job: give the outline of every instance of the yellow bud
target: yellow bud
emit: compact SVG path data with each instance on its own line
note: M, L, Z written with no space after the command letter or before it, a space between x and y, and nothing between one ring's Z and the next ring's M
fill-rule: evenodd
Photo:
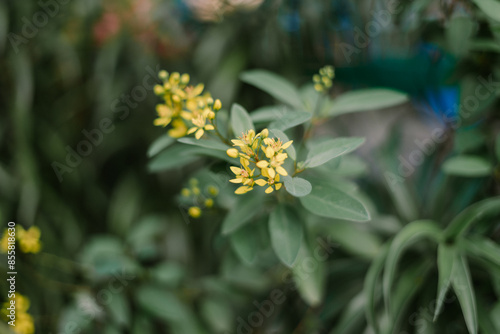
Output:
M267 138L269 136L269 132L267 128L266 128L261 131L261 135L263 138Z
M319 92L323 92L324 90L323 86L319 84L315 84L314 87L315 90Z
M212 185L208 187L208 193L212 196L217 196L219 192L218 188Z
M208 118L213 120L215 117L215 113L212 111L211 110L208 114Z
M200 208L196 206L195 206L188 208L188 212L189 216L193 217L194 218L199 218L201 216L201 212L202 213Z
M172 95L172 100L177 103L180 103L181 102L181 98L177 95Z
M187 74L183 74L180 79L181 81L181 83L185 84L189 83L190 79L190 78L189 74L185 73Z
M227 155L233 158L237 158L239 154L238 150L234 148L231 148L226 151Z
M155 85L154 88L154 93L157 95L159 95L163 94L165 90L164 89L161 85Z
M189 184L193 186L199 185L198 184L198 180L196 178L192 178L189 180Z
M192 187L192 191L194 195L199 195L200 193L200 189L198 187L194 187L193 189Z
M204 203L207 208L211 208L212 207L214 203L213 199L209 198L207 199L206 199Z
M213 98L209 97L206 99L206 103L209 105L212 105L214 102Z
M180 78L180 74L177 72L175 72L171 74L170 78L172 82L178 82Z
M316 83L320 82L321 79L319 75L317 74L316 73L313 77L313 81Z
M221 106L221 101L218 99L216 99L213 106L213 110L217 111L221 109L222 105Z
M181 195L184 197L189 197L191 193L191 191L189 189L185 188L184 187L181 191Z
M164 70L162 70L158 73L158 77L163 80L166 80L168 77L168 72Z

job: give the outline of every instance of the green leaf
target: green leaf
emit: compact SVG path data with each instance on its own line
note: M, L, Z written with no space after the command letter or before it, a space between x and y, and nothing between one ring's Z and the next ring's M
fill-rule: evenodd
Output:
M123 293L115 293L112 298L111 298L107 307L115 323L121 326L130 327L130 322L131 316L130 307L128 301Z
M240 259L246 264L251 265L255 263L259 249L259 231L252 225L248 225L241 228L233 233L229 236L232 247Z
M474 289L471 279L469 269L465 257L457 254L455 260L453 267L452 281L451 283L460 303L467 327L470 334L477 334L478 323L477 322L477 313Z
M295 284L301 296L305 302L314 307L318 305L322 302L324 294L325 274L324 261L317 261L305 240L303 240L296 260L292 268L292 271ZM314 264L307 260L309 259L314 259Z
M377 288L378 286L378 279L382 272L388 253L389 247L388 243L382 247L382 248L379 254L371 264L365 277L363 292L367 301L365 309L366 317L368 323L376 334L380 333L378 322L376 319L376 306L378 298L378 291L381 291Z
M240 136L249 130L255 130L253 123L249 115L245 109L241 105L234 103L231 109L231 125L235 136Z
M428 238L432 240L438 241L441 231L435 222L428 220L419 220L411 223L405 226L394 238L391 243L388 256L385 263L383 281L383 286L384 298L389 311L391 309L389 304L391 299L390 295L396 273L397 263L399 259L405 250L416 242L424 238Z
M178 286L181 282L185 274L183 268L178 264L174 262L164 262L151 269L150 273L150 277L155 281L159 283L163 284L167 286L174 287Z
M372 110L386 108L401 104L409 100L406 94L394 90L378 88L374 88L372 89L366 89L347 92L335 98L332 105L329 115L334 116L348 113Z
M279 106L267 106L259 108L251 112L250 115L251 118L254 123L268 123L273 121L283 116L287 112L284 104Z
M143 309L155 316L168 322L184 321L188 317L189 311L185 305L179 301L177 297L168 290L159 288L152 286L142 286L136 290L135 296L138 303Z
M408 221L412 221L418 218L418 211L417 206L413 197L410 192L409 188L407 187L405 179L401 176L390 171L386 171L384 175L389 193L393 201L395 208L400 216Z
M297 89L284 78L273 73L263 70L252 70L244 72L240 76L241 80L266 92L275 98L280 101L298 108L302 110L302 103Z
M470 18L465 16L454 16L448 20L446 27L446 36L448 49L456 56L464 56L468 50L470 45L471 38L476 27L477 23Z
M270 216L269 224L269 228L272 246L277 256L283 263L289 267L291 267L296 259L300 248L303 235L303 227L298 218L298 215L289 207L282 204L277 206Z
M208 139L202 139L196 140L198 139L187 137L182 138L178 139L179 142L190 145L211 149L222 151L226 151L229 147L219 141Z
M440 313L443 305L444 299L449 288L451 281L451 277L453 270L453 265L455 257L456 252L454 246L450 246L442 242L438 247L438 256L437 260L439 276L438 283L438 290L436 304L433 321L435 321Z
M307 195L311 192L312 188L312 186L310 182L302 178L286 176L287 177L283 177L284 185L287 191L287 192L296 197L302 197Z
M364 224L359 224L351 222L339 221L335 221L328 226L329 236L342 247L345 251L365 258L372 259L376 257L380 250L381 246L381 241L370 231L362 228L367 226Z
M365 139L356 137L347 137L343 138L338 138L327 140L313 146L309 152L305 164L305 168L313 168L321 165L336 157L349 153L353 151L357 148L364 143Z
M450 158L446 161L444 163L442 167L445 173L451 175L469 177L481 177L490 175L492 172L492 166L490 162L482 157L466 155L461 155Z
M201 302L200 311L203 318L211 327L214 333L230 333L232 329L234 318L234 308L231 302L220 299L210 298L206 298Z
M485 14L495 21L500 22L500 4L498 1L492 0L472 0L484 13Z
M156 155L165 149L173 143L175 142L175 139L171 137L167 134L164 134L155 140L150 146L146 155L150 158Z
M486 259L491 262L497 265L500 270L500 246L496 243L490 240L483 237L476 236L472 236L460 240L460 244L465 248L467 252L481 258Z
M303 206L312 213L321 216L356 221L367 221L371 219L370 215L363 204L359 200L340 190L330 186L324 186L318 185L313 187L312 191L309 195L299 198Z
M312 114L308 112L296 111L291 111L282 115L281 117L269 124L269 128L277 129L284 131L288 129L304 123L310 120L312 116Z
M483 220L488 217L495 216L500 214L500 196L490 198L476 203L472 205L467 208L454 218L447 228L444 233L446 239L448 240L456 238L465 232L471 225L480 220Z
M273 136L278 138L284 143L288 142L290 140L286 134L282 131L277 129L269 129L269 131L272 135ZM296 160L296 152L293 144L286 149L286 151L291 159L292 157L292 160Z
M239 199L228 213L225 218L222 224L222 234L226 235L231 233L235 231L240 228L251 220L256 214L261 212L255 208L261 208L263 204L265 197L260 193L256 194L249 194L239 195Z
M151 160L148 165L148 170L151 172L157 172L167 170L174 168L180 168L185 165L193 162L199 158L193 154L196 150L196 148L183 145L175 145L160 153Z
M497 160L500 161L500 134L499 134L496 139L495 151L496 153Z

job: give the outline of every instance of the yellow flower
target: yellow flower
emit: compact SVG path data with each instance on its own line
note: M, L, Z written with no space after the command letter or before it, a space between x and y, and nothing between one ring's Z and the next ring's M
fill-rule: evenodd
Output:
M164 127L168 125L171 121L172 118L174 114L174 111L166 105L162 104L158 104L160 105L157 105L156 110L158 114L158 118L154 120L154 125L158 126L162 126Z
M30 305L30 301L29 298L18 293L16 293L15 296L16 307L16 311L21 312L25 312L29 309Z
M169 136L170 136L174 138L180 138L186 135L187 131L188 130L186 125L182 119L175 119L172 123L173 128L168 131Z
M19 243L20 248L22 252L27 253L38 253L41 248L41 244L39 239L41 233L39 228L35 226L30 227L28 230L24 230L24 228L18 225L17 228L17 236Z
M202 115L200 115L192 120L194 127L190 128L187 133L187 134L191 134L195 132L195 137L196 139L200 139L203 135L205 130L214 130L214 126L210 124L206 124L206 116Z
M196 206L195 206L188 208L188 213L191 217L195 218L199 218L201 216L201 212L202 213L200 208Z
M221 101L218 99L216 99L213 106L213 110L217 111L221 109L222 107Z
M291 145L293 141L289 141L284 143L278 138L268 138L269 131L266 128L256 135L254 130L250 130L245 133L238 139L232 140L233 146L236 146L240 151L236 149L230 149L225 152L232 157L240 156L241 168L235 166L231 167L232 172L237 176L229 181L233 183L243 183L235 192L237 194L243 194L252 190L255 183L261 186L269 185L265 193L270 193L275 190L279 190L282 185L279 181L280 175L287 176L287 171L282 167L289 154L282 152ZM250 165L254 166L260 170L260 174L254 176L255 168L250 168ZM261 150L264 154L259 153ZM265 178L258 178L261 176Z
M0 253L7 253L9 249L8 250L9 242L8 238L9 239L8 231L9 230L5 229L1 239L0 242Z
M32 316L27 313L22 312L18 312L16 315L16 324L14 328L14 332L20 334L33 334L35 330L34 323Z
M259 185L260 186L264 186L268 185L268 187L265 191L265 193L271 193L275 190L279 190L281 188L282 184L283 183L279 183L280 179L280 175L276 174L272 176L268 174L266 170L262 170L262 175L266 177L267 177L267 181L263 179L256 180L255 183ZM274 185L274 190L273 188Z

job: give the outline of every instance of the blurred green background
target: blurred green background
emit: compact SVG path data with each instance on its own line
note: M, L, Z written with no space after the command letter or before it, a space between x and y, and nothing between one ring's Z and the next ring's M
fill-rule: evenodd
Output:
M0 5L0 219L2 227L12 220L26 228L35 225L41 228L43 248L39 254L18 254L18 291L30 298L37 333L237 333L238 316L254 310L253 300L264 301L277 284L282 284L282 271L271 262L261 263L259 268L241 266L218 230L223 210L218 209L201 221L185 222L185 214L175 198L204 162L153 174L147 170L149 146L166 131L152 125L158 100L151 89L159 69L191 74L192 82L205 82L207 89L227 107L236 101L250 111L273 102L271 97L238 79L242 71L262 67L286 77L298 85L307 84L322 65L335 64L338 78L333 94L360 87L388 87L406 92L413 102L390 111L414 117L419 124L432 124L450 112L455 118L460 97L475 89L474 80L478 75L499 77L500 29L495 6L490 11L471 1L416 1L398 3L390 22L364 44L359 29L367 36L366 23L374 21L374 13L388 9L385 1L255 0L226 1L111 0L44 0L36 1L2 1ZM348 247L337 252L329 268L329 288L322 308L310 308L293 290L269 327L254 330L258 333L326 333L340 323L342 308L359 293L370 259L355 262ZM446 149L473 150L486 154L494 150L491 142L500 127L497 97L494 93L464 123L468 128L443 145ZM496 178L456 182L439 195L451 202L458 188L468 193L442 217L452 217L475 200L500 193L498 170ZM396 196L382 185L382 164L367 166L362 183L383 215L401 214L388 202ZM393 151L408 128L373 130L390 138L382 149L365 153L367 158L381 160L379 153L398 163ZM352 130L345 130L341 124L325 124L325 131L355 131L368 123L361 117L349 122ZM431 204L424 187L416 192L425 200L420 208L425 212ZM387 221L382 239L399 229ZM462 321L446 333L465 333ZM433 157L433 167L442 160L439 150ZM6 270L2 270L0 286L4 292ZM455 304L450 316L461 311ZM221 186L210 179L205 185ZM74 151L86 152L80 159ZM434 183L431 189L443 189ZM498 227L493 234L499 239Z

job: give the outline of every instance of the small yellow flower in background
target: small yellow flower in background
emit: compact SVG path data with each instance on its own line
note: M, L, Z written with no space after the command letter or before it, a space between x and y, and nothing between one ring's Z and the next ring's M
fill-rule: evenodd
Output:
M7 253L9 249L8 248L9 242L8 238L9 239L8 231L9 230L5 229L2 235L2 237L0 241L0 252L3 253Z
M163 103L157 105L156 109L158 116L154 121L154 125L165 127L171 124L172 128L168 131L169 137L178 138L194 133L197 140L203 136L205 131L214 130L214 125L206 122L211 123L215 116L215 112L221 108L221 103L219 99L214 101L209 92L203 93L204 88L204 84L200 83L195 86L189 85L190 79L189 74L182 74L175 72L170 74L162 69L158 75L164 84L154 86L154 92L163 98Z
M38 253L41 248L41 244L39 239L41 234L40 229L35 226L30 227L28 230L24 230L24 228L18 225L17 228L16 234L19 244L21 251L25 253Z
M253 130L249 130L238 139L233 139L232 142L238 149L231 148L226 151L227 155L234 158L240 156L241 167L234 166L230 167L231 171L235 174L235 178L229 181L233 183L242 183L242 186L236 189L235 194L244 194L252 190L255 184L262 187L267 186L266 193L270 193L281 188L280 175L285 176L289 175L283 165L289 154L282 152L291 145L293 141L289 141L284 143L278 138L269 138L269 131L265 129L257 134ZM260 173L256 174L257 169Z
M24 334L34 334L35 330L33 317L29 314L27 312L30 306L30 302L29 298L20 294L16 292L14 296L16 317L15 326L12 327L12 329L15 333ZM9 300L3 304L2 312L6 317L11 313L8 309L11 305Z
M191 217L195 218L199 218L201 216L201 212L202 213L200 208L196 206L195 206L188 208L188 213Z
M208 192L211 196L215 197L217 196L219 192L218 188L212 185L211 185L209 186L208 187Z
M212 207L214 203L213 199L209 198L207 199L206 199L204 203L205 207L210 208Z
M334 79L335 75L334 69L333 66L325 66L319 70L319 74L315 74L313 77L314 87L315 90L319 92L323 92L328 89L332 86L332 80Z
M184 197L189 197L191 193L190 189L186 188L183 188L181 191L181 195Z

